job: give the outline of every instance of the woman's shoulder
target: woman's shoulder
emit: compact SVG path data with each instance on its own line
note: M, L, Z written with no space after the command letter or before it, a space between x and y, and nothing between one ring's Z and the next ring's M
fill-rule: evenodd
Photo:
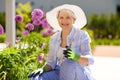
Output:
M88 35L88 32L86 30L78 29L77 32L79 35Z
M79 35L81 35L81 37L83 40L84 41L90 41L91 43L91 40L89 34L86 30L79 30Z
M51 36L51 38L54 38L59 36L60 32L61 31L56 31L58 32L54 32Z

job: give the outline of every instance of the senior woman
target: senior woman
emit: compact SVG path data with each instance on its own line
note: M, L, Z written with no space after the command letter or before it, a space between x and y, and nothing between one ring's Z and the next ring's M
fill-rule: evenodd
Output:
M52 27L55 32L51 37L49 49L48 59L46 65L41 69L38 70L41 71L39 74L33 77L33 76L29 79L32 80L94 80L90 71L90 70L89 66L93 64L94 62L94 60L91 53L90 40L91 42L89 35L86 31L80 29L85 26L87 22L85 14L81 8L75 5L67 4L63 4L65 5L59 6L48 12L47 11L46 17L49 23Z

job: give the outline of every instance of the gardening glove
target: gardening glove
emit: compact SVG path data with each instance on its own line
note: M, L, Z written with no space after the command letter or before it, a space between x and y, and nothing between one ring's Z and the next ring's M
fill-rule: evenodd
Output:
M38 69L29 74L28 77L29 78L37 76L38 74L42 74L43 73L43 69L41 68Z
M65 49L63 53L65 57L71 59L75 61L79 61L78 60L80 57L80 55L75 53L71 48L67 46L66 48L68 49L66 51Z
M69 51L71 47L70 46L66 46L66 50L63 50L64 57L68 58L68 49Z
M48 71L48 69L44 67L45 68L40 68L34 71L30 74L29 73L28 78L34 77L43 73Z

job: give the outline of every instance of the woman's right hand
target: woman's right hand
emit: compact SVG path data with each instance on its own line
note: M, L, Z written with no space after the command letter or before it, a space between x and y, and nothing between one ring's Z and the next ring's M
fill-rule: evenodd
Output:
M29 74L28 77L29 78L37 76L38 74L42 74L43 73L43 69L41 68L38 69Z

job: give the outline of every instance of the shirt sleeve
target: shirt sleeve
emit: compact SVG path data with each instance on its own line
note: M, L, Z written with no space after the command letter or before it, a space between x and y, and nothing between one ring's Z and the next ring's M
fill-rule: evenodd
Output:
M50 40L49 44L50 42L48 55L47 62L47 64L51 66L53 70L55 68L56 62L56 56L55 49L54 45L55 47L56 35L54 35L50 37L52 38Z
M81 36L81 45L80 43L81 49L81 54L87 57L88 57L89 65L93 64L94 62L94 60L92 56L90 43L91 41L91 40L87 31L83 31L82 35Z

